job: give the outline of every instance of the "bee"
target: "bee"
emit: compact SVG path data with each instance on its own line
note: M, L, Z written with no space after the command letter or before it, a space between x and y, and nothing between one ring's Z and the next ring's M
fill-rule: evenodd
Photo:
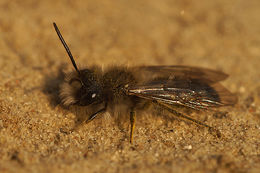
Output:
M109 110L113 110L114 104L124 104L125 111L129 113L130 119L130 143L133 143L133 135L135 127L136 117L136 110L144 108L145 103L153 103L179 118L188 120L198 125L203 126L211 130L215 128L177 111L175 108L182 107L194 110L212 110L224 106L233 106L237 101L236 96L223 87L219 82L229 77L225 73L204 68L185 66L150 66L128 67L115 66L102 71L98 66L82 69L78 68L71 52L59 30L56 24L53 24L59 38L63 45L70 59L75 71L68 74L60 89L60 94L61 102L66 106L74 105L83 106L87 106L100 105L100 109L96 110L93 114L86 116L84 123L88 123L95 119L99 115Z

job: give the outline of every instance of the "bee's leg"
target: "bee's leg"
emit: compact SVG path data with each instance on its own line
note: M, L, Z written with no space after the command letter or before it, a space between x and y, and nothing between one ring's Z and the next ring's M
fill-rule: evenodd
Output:
M221 135L220 131L206 124L192 118L181 113L176 111L167 105L165 104L160 103L161 107L162 106L170 112L176 116L180 118L182 118L190 121L191 122L192 122L198 125L203 126L207 128L208 128L209 132L213 134L213 135L218 137L219 139L221 136Z
M103 108L94 113L90 116L89 117L86 121L85 119L85 123L89 123L90 122L94 119L95 119L98 114L106 111L106 108Z
M135 125L136 115L134 110L131 110L130 115L130 121L131 125L130 134L130 142L132 145L133 141L133 134L135 127Z
M83 122L88 123L92 121L92 120L96 118L97 115L106 111L107 107L107 103L106 102L104 108L101 109L89 116L89 118Z

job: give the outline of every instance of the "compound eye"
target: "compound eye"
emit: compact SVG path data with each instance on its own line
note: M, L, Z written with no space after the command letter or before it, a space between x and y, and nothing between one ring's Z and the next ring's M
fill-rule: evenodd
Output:
M80 89L82 85L81 81L78 79L72 79L70 82L70 84L73 88L78 89Z
M96 93L93 93L91 96L92 100L93 99L96 97Z

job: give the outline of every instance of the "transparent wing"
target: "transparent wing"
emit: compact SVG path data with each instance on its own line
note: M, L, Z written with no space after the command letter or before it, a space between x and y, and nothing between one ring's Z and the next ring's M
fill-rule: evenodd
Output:
M190 80L182 79L176 80L155 80L143 85L129 86L128 91L129 95L134 95L142 98L151 100L156 101L160 103L171 105L179 105L196 109L211 109L216 108L222 106L226 106L233 105L237 102L237 98L220 84L218 83L207 83L203 80L189 79Z
M192 79L193 80L199 80L205 83L215 83L223 80L227 78L229 76L228 75L222 72L208 69L204 68L185 66L140 66L138 67L133 67L132 69L135 73L138 78L142 82L147 82L158 79L161 80L171 80L175 79L180 80Z

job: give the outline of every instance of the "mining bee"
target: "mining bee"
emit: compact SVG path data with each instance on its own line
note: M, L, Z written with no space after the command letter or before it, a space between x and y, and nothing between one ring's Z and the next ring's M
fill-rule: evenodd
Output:
M237 98L220 84L219 82L227 78L229 76L221 72L203 68L184 66L148 66L130 67L114 66L104 70L96 66L79 70L75 61L56 24L52 23L74 67L75 71L66 75L65 82L61 85L60 92L61 103L66 106L74 105L83 106L101 105L100 109L96 110L90 116L86 116L85 123L89 123L99 115L109 110L113 110L114 104L124 104L125 112L129 113L131 126L130 131L130 143L133 143L133 134L135 126L136 116L135 112L140 109L144 109L146 103L151 103L161 107L179 118L185 119L194 123L205 127L211 130L215 128L177 111L175 108L180 107L189 108L193 110L213 110L219 107L233 105L237 102Z

